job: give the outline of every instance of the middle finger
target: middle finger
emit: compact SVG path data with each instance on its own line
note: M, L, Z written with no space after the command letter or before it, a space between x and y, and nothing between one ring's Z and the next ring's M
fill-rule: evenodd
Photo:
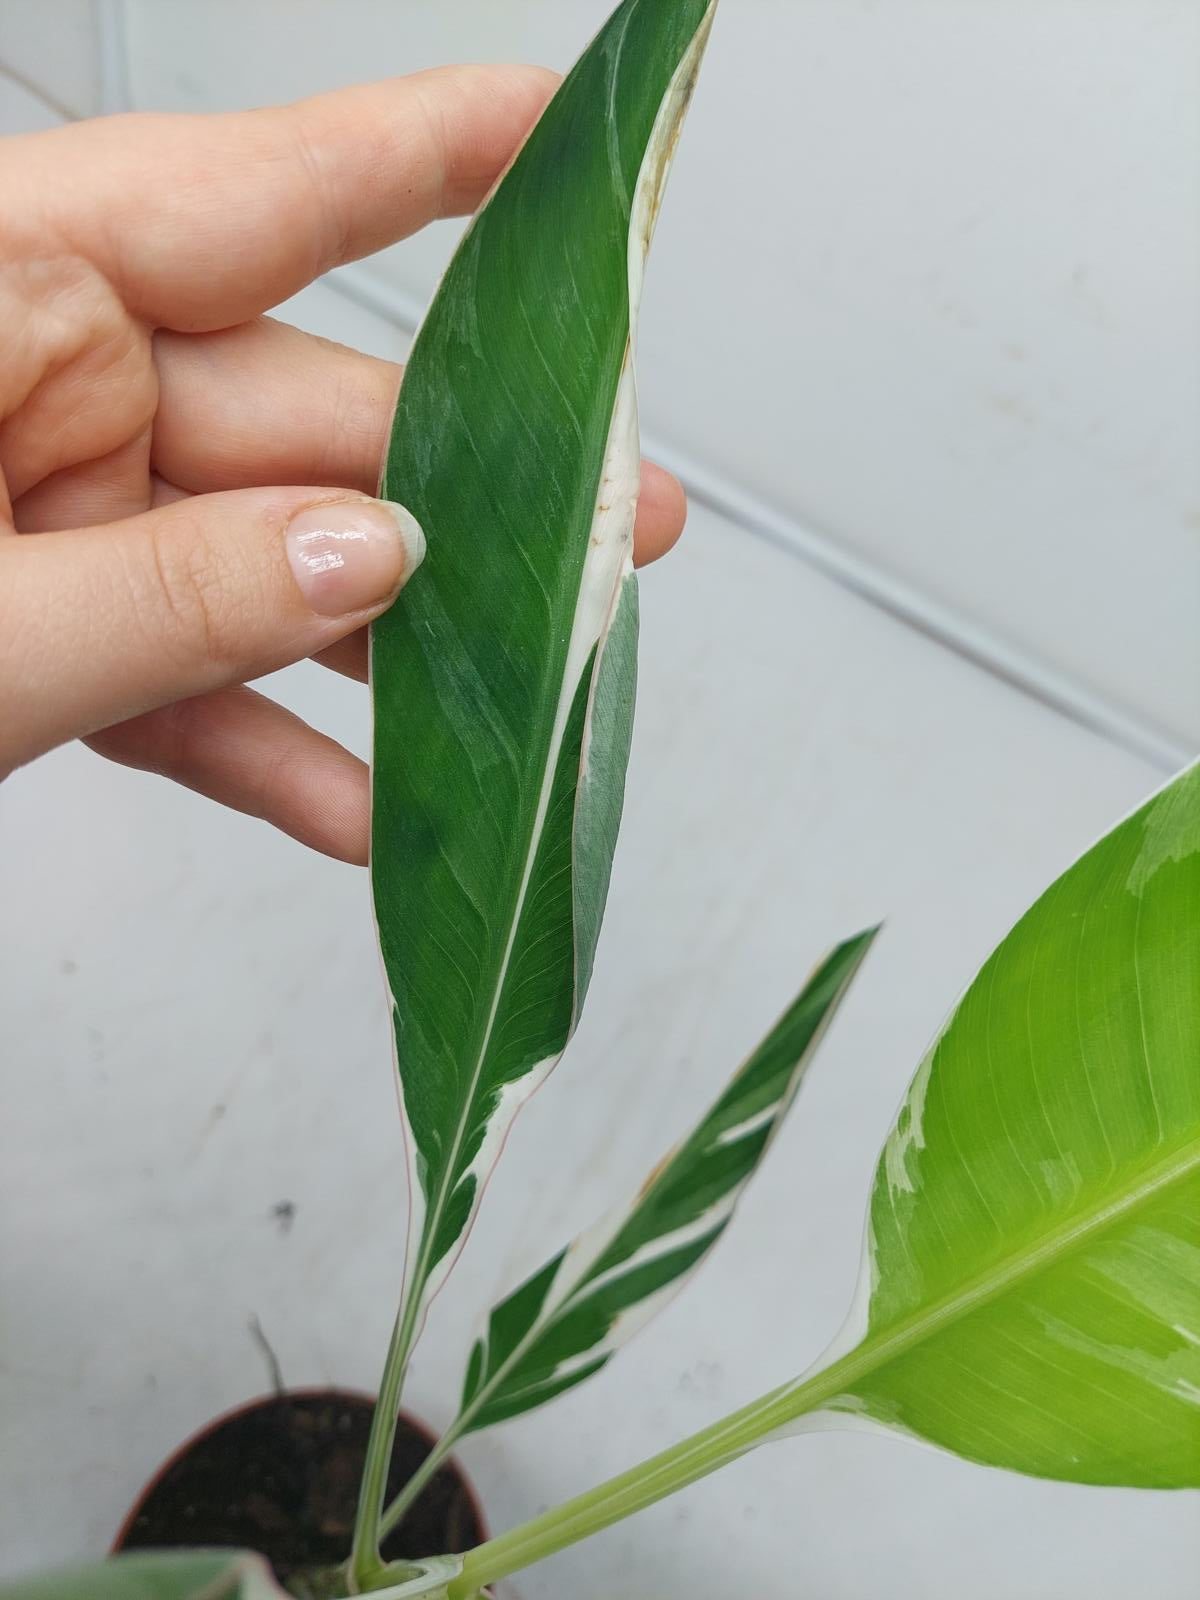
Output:
M153 470L193 494L275 484L321 484L375 494L403 369L400 364L374 358L265 316L231 329L198 336L161 331L154 337L161 392L152 448ZM682 489L670 473L645 462L635 529L635 557L640 565L658 558L673 545L682 530L686 507Z

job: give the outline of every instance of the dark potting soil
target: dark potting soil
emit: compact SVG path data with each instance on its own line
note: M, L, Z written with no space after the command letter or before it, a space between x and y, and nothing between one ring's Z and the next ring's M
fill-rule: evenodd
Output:
M254 1403L220 1420L185 1446L154 1479L130 1515L117 1549L184 1546L236 1547L266 1555L282 1583L306 1568L335 1565L349 1554L359 1484L373 1408L364 1397L334 1390L286 1394ZM471 1491L452 1461L439 1470L382 1549L386 1559L408 1559L469 1549L486 1537ZM397 1493L430 1451L431 1437L402 1416L388 1483L388 1499Z

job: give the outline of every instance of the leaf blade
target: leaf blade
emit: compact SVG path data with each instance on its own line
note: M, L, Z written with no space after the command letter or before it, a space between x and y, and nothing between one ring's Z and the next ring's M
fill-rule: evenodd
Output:
M769 1441L841 1414L906 1433L982 1463L1065 1481L1169 1489L1200 1484L1200 762L1169 783L1069 868L993 951L920 1066L876 1166L860 1290L844 1330L812 1368L642 1463L469 1553L452 1600L611 1525ZM1026 1053L1048 1040L1060 1047L1040 1095L1029 1092ZM1038 1138L1050 1135L1050 1166L1039 1165ZM1077 1139L1069 1151L1059 1140L1067 1126Z
M802 991L743 1064L691 1134L663 1158L631 1202L584 1233L498 1304L471 1355L459 1417L447 1437L485 1428L541 1404L595 1373L682 1285L724 1232L738 1200L790 1109L818 1045L867 954L878 929L872 929L842 943L821 962Z
M410 1237L410 1292L428 1300L454 1262L511 1119L555 1063L578 1017L591 967L621 806L633 686L637 618L631 556L638 459L631 347L642 260L669 150L650 156L679 65L712 19L708 0L625 0L569 76L457 251L405 369L383 491L410 506L425 528L430 549L419 580L372 630L372 681L375 710L372 887L390 993L414 1198Z
M846 1381L824 1406L905 1431L982 1463L1067 1481L1166 1488L1200 1484L1200 1070L1200 766L1185 772L1094 846L1041 897L986 962L919 1069L880 1158L870 1201L865 1331L831 1367L825 1360L795 1393L839 1369Z
M275 1583L264 1558L246 1553L196 1550L131 1552L114 1558L29 1575L0 1585L0 1600L77 1600L86 1595L89 1600L285 1600L284 1593Z

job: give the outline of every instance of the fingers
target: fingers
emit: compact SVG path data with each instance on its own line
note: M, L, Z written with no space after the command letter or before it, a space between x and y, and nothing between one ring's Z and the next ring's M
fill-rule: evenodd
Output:
M682 487L671 473L651 462L642 461L642 481L635 527L635 560L640 567L656 560L669 551L681 534L686 514L686 498ZM366 628L362 628L341 638L314 656L321 664L344 676L365 683L368 678L368 641Z
M636 564L645 565L662 557L674 546L683 531L687 512L687 502L684 488L675 476L652 461L643 460L641 466L641 480L634 532L634 551Z
M154 341L159 377L159 404L152 447L154 468L172 483L196 492L246 487L258 482L331 482L369 494L376 492L402 372L401 365L370 357L264 316L240 327L197 337L161 332Z
M542 68L512 66L444 68L326 94L282 108L210 116L138 115L108 118L11 141L0 156L0 181L8 216L46 218L57 233L106 272L135 313L153 324L193 331L231 326L278 303L336 264L369 254L440 217L474 210L552 94L558 78Z
M7 694L0 717L0 774L69 738L84 735L162 705L244 681L318 652L384 610L424 556L424 541L412 518L399 508L331 489L257 489L181 500L120 523L78 531L45 533L0 540L0 683L23 686L22 696Z
M153 447L154 468L169 481L197 492L246 487L256 483L317 481L375 493L403 368L316 337L266 317L241 327L196 338L162 332L155 341L161 393ZM686 514L686 498L676 478L651 463L644 463L635 535L635 555L640 564L659 558L678 540Z
M106 477L122 449L140 438L148 448L158 396L150 333L130 315L98 268L74 255L64 257L63 241L52 235L26 239L24 259L18 234L25 217L13 215L11 197L5 190L5 209L0 215L0 324L3 328L6 357L0 372L0 461L14 501L55 475L85 462L99 463ZM6 176L6 141L0 141L0 185Z
M271 700L242 685L161 708L98 733L87 740L92 749L124 765L161 774L228 807L266 821L319 852L356 865L366 865L369 833L369 780L366 766L342 747Z
M148 428L109 453L53 473L14 501L12 511L15 527L25 534L114 522L140 513L149 507L152 492L149 477L150 433Z

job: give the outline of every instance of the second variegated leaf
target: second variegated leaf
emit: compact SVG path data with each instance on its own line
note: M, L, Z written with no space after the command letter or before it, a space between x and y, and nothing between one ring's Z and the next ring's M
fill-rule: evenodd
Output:
M691 1134L661 1160L631 1202L588 1229L494 1308L471 1354L458 1415L400 1499L386 1512L384 1528L393 1527L458 1439L543 1404L594 1374L678 1291L716 1243L793 1102L818 1045L871 946L876 928L841 943L822 961L793 1003L743 1064Z
M742 1066L690 1136L662 1160L631 1203L583 1233L492 1311L486 1330L473 1349L462 1396L459 1432L475 1431L542 1404L598 1370L681 1286L722 1234L741 1195L793 1101L818 1044L874 939L874 928L839 945L820 965L797 998Z

